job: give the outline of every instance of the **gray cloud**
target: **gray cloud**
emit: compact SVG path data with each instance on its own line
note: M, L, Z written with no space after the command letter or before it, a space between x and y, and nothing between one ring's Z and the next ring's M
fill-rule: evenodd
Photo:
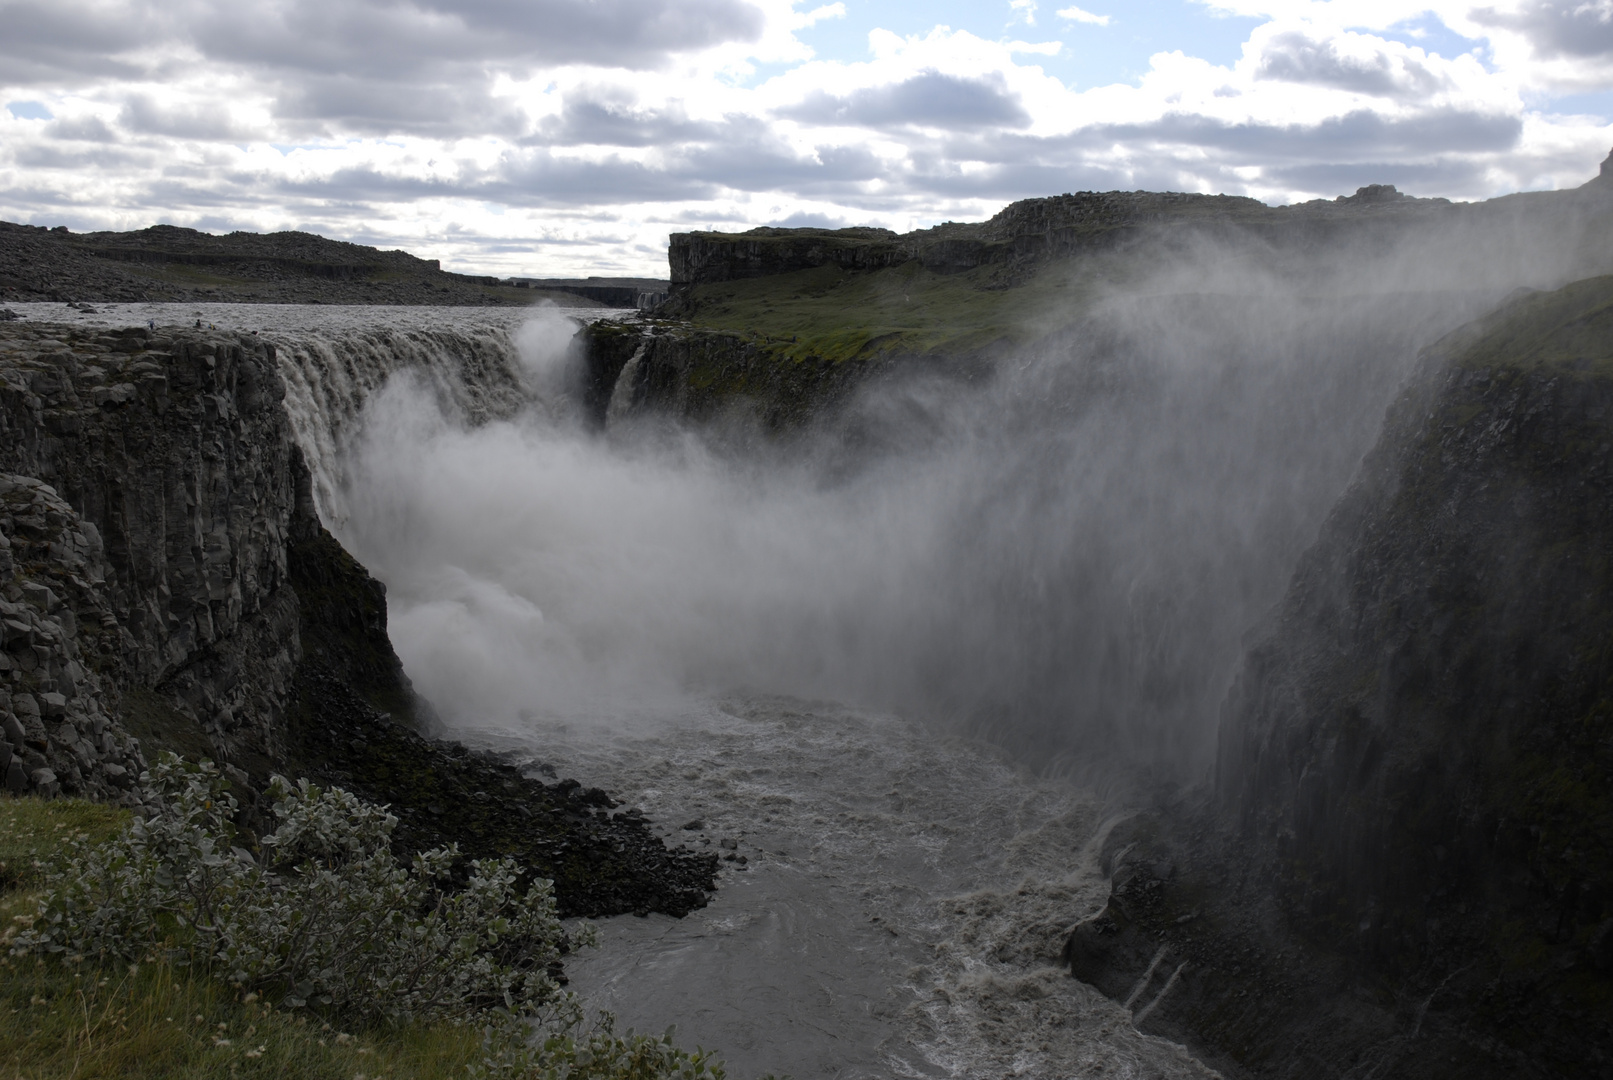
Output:
M753 41L762 33L763 13L743 0L348 0L289 0L281 5L237 4L209 6L194 27L194 39L209 57L276 69L386 78L442 76L447 70L523 70L533 66L577 63L648 70L664 65L672 54L732 41Z
M1252 161L1277 162L1296 159L1349 160L1369 155L1403 155L1416 159L1451 152L1496 152L1514 147L1523 131L1520 117L1442 108L1403 118L1386 116L1367 110L1358 110L1314 124L1231 124L1194 114L1168 114L1154 123L1139 125L1102 125L1077 133L1076 139L1102 145L1119 141L1194 145L1239 154Z
M1446 81L1424 65L1379 53L1369 58L1343 54L1331 40L1318 41L1296 31L1273 35L1263 44L1262 57L1256 73L1257 78L1327 86L1354 92L1393 97L1417 97L1437 92Z
M1478 24L1517 31L1528 39L1536 54L1547 57L1598 57L1613 53L1613 9L1583 0L1538 0L1519 12L1499 12L1492 8L1478 9L1470 15Z
M1269 176L1276 182L1296 189L1350 194L1359 188L1371 184L1393 184L1405 193L1414 195L1432 191L1444 193L1482 192L1487 170L1484 164L1461 158L1448 158L1426 163L1389 162L1323 163L1286 166L1271 170Z
M626 104L595 100L578 95L567 95L559 115L546 118L537 134L525 140L531 143L562 146L591 145L642 147L678 143L714 141L725 134L721 125L691 122L680 108L638 109Z
M152 169L156 159L151 153L113 145L89 143L66 143L54 142L20 146L9 154L12 163L27 169L58 170L80 173L98 170L127 173ZM47 189L54 192L47 200L58 205L71 205L73 197L59 188ZM7 191L8 197L14 197L14 192Z
M197 106L183 107L164 104L145 94L135 94L127 99L119 114L119 123L131 132L160 135L197 140L234 140L249 134L236 125L227 109L222 104L212 103Z
M143 78L149 69L125 58L131 51L164 37L164 20L139 1L118 6L92 6L82 0L0 0L0 58L5 82L16 85L69 84Z
M501 74L521 76L546 65L581 64L644 70L663 67L678 53L728 42L754 41L763 30L763 13L745 0L285 0L281 3L227 3L220 0L131 0L111 5L85 0L0 0L0 57L4 80L13 85L59 85L172 79L182 70L161 59L135 58L190 46L205 58L262 80L278 99L276 114L293 121L314 121L342 131L366 134L394 131L517 135L507 110L491 107L490 85ZM141 130L207 138L226 137L223 127L202 117L169 121L137 106L128 119Z
M1021 128L1030 122L1029 115L998 74L971 80L930 70L897 84L861 89L841 98L819 90L798 104L781 111L781 115L804 122L886 128L912 125L960 130L994 127Z
M274 103L274 116L299 133L326 136L338 133L369 135L400 133L454 137L470 133L520 137L528 127L525 117L505 102L491 96L484 81L422 83L359 78L341 75L307 75L300 81L284 80Z
M117 141L117 135L97 116L81 116L79 117L66 117L55 120L46 126L44 134L53 139L109 143Z

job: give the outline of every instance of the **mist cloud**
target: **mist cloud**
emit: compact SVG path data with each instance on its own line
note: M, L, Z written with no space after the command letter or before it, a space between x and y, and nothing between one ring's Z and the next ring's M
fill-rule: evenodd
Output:
M720 442L656 419L619 419L602 435L579 423L566 397L569 323L542 313L520 334L524 378L539 402L518 418L470 428L445 405L440 381L400 376L368 404L330 508L345 543L388 584L391 633L416 685L455 727L503 729L675 710L687 697L738 691L790 693L887 708L998 739L1048 761L1114 753L1192 773L1208 764L1218 712L1247 630L1281 597L1296 559L1356 470L1421 347L1520 285L1543 286L1610 268L1608 254L1578 263L1567 218L1515 237L1451 231L1309 253L1203 243L1172 252L1125 292L1097 298L1077 332L1028 348L987 379L956 380L918 365L866 385L845 411L783 446L729 431Z

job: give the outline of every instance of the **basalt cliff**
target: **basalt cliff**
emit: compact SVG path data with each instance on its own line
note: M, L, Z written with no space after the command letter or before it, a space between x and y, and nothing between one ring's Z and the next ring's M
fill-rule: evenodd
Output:
M759 228L740 233L673 233L669 242L670 297L640 319L595 322L586 329L590 408L601 420L611 406L671 413L704 423L741 421L774 432L797 428L836 409L858 385L913 365L976 379L1006 356L1070 335L1080 336L1095 304L1116 289L1216 251L1222 257L1251 259L1290 281L1316 277L1318 268L1376 259L1427 264L1429 281L1447 278L1450 264L1463 263L1476 289L1492 288L1486 269L1538 263L1544 276L1562 282L1613 269L1600 238L1613 226L1613 177L1605 173L1577 190L1527 193L1475 203L1408 197L1387 184L1368 186L1349 196L1277 208L1243 197L1147 192L1084 192L1015 202L984 223L950 223L901 235L882 229Z
M638 818L609 813L616 804L605 793L426 737L429 710L415 697L387 638L385 591L322 526L314 507L313 477L294 436L278 350L257 336L175 329L108 332L32 323L0 326L0 758L0 774L12 792L89 795L139 806L138 773L159 749L221 761L249 811L272 772L312 776L393 805L404 850L455 841L469 858L506 853L554 880L562 910L583 915L657 910L680 914L705 903L715 860L664 846ZM384 369L359 373L378 385Z
M1180 801L1117 827L1104 853L1115 884L1107 907L1072 932L1065 957L1076 973L1135 1009L1138 1025L1188 1041L1235 1071L1281 1076L1596 1077L1613 1067L1613 453L1613 278L1598 277L1518 299L1426 349L1414 376L1388 414L1381 438L1296 571L1285 599L1254 637L1223 711L1213 796Z

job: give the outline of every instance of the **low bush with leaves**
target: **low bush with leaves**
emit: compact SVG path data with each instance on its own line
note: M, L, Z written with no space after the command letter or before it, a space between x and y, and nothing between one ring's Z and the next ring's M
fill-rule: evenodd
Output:
M158 809L107 844L81 847L48 881L49 891L32 928L17 937L16 948L131 961L159 953L175 964L194 966L293 1007L314 1001L361 1020L455 1020L495 1006L519 1014L538 1014L571 1004L546 971L567 944L548 882L538 880L518 891L519 869L509 860L475 860L467 884L457 891L446 886L457 852L451 847L421 853L407 869L397 865L388 843L397 819L339 789L326 790L276 777L268 791L279 827L262 838L262 860L234 844L236 801L212 763L192 764L169 754L143 778Z
M522 870L508 859L472 861L467 883L449 880L458 853L451 847L420 853L406 869L392 855L389 839L397 819L343 791L275 778L267 791L277 823L254 855L236 843L236 802L219 772L210 762L189 763L169 754L142 777L150 812L102 844L77 839L47 879L35 915L11 938L12 954L95 964L154 962L229 985L243 998L373 1027L475 1023L483 1028L483 1052L471 1071L494 1080L562 1077L631 1080L680 1077L721 1080L722 1068L710 1054L683 1052L667 1038L614 1034L608 1019L584 1032L578 1000L558 987L549 972L567 949L594 941L590 927L569 936L557 917L550 883L538 878L521 889Z

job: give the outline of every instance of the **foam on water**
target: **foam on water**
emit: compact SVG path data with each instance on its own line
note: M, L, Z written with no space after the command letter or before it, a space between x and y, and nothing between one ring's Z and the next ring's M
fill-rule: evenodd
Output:
M666 839L748 859L724 863L713 904L681 920L656 915L603 921L600 948L568 961L573 990L642 1031L677 1024L680 1040L720 1048L736 1077L771 1071L803 1077L1204 1077L1215 1075L1174 1044L1136 1032L1125 1010L1065 973L1057 960L1069 927L1102 906L1108 888L1097 866L1097 849L1114 818L1093 794L1062 781L1037 779L989 745L949 738L893 716L775 697L736 698L640 722L545 725L542 729L496 728L468 733L473 741L518 752L537 746L559 773L607 785L656 822Z

